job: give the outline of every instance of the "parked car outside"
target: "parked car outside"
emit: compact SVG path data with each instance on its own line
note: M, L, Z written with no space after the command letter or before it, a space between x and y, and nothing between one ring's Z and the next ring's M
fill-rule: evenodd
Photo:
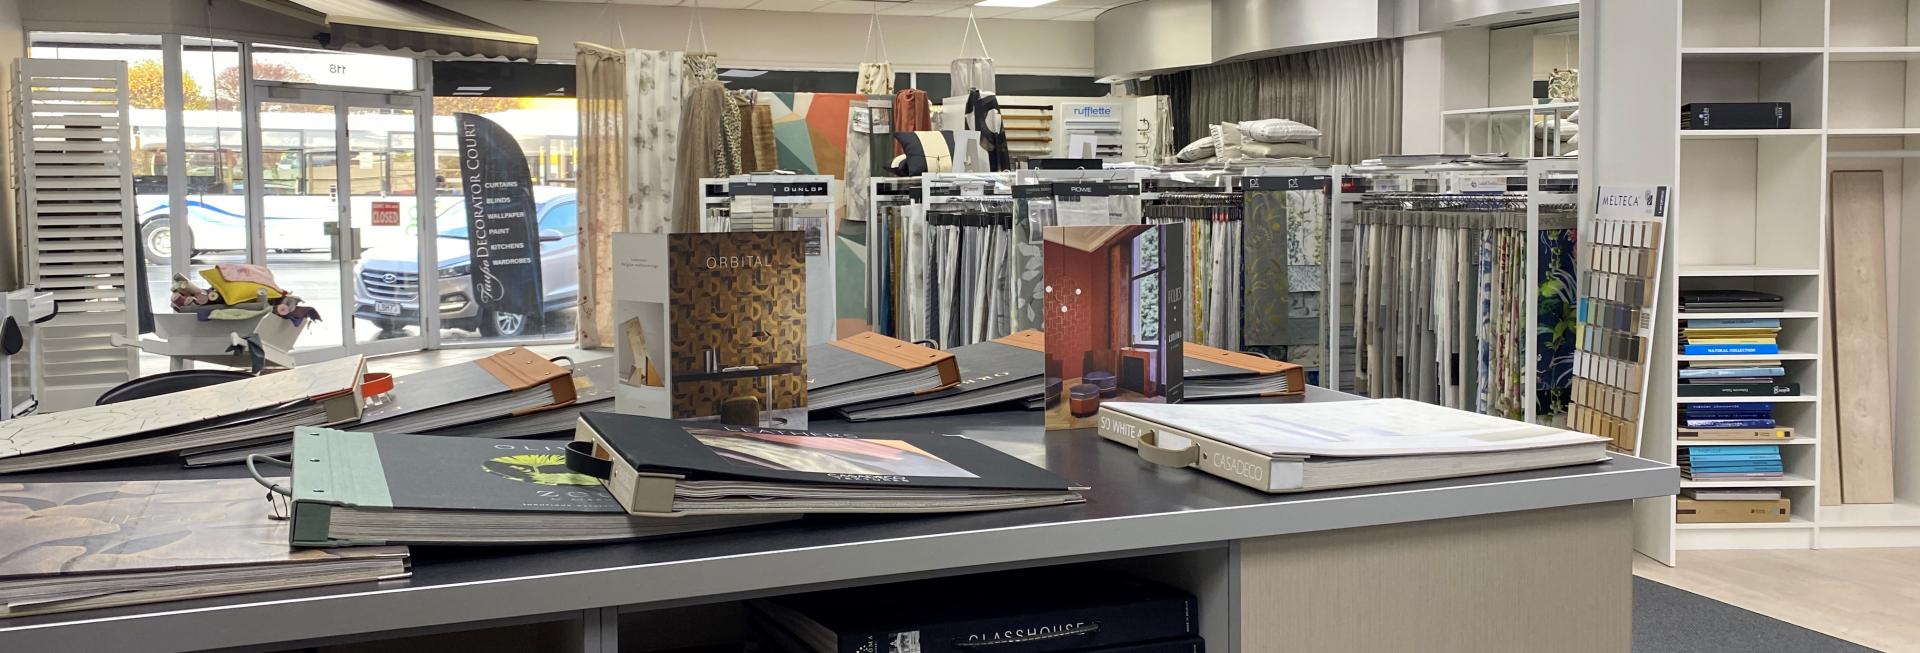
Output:
M437 306L444 327L476 329L485 337L527 337L534 322L530 317L482 308L474 299L471 280L466 204L455 202L436 215L438 266ZM405 324L421 324L421 301L417 247L410 244L377 246L364 253L355 271L355 317L369 321L384 331L396 330ZM577 206L575 188L534 187L535 210L538 220L544 312L550 315L575 306L579 295Z

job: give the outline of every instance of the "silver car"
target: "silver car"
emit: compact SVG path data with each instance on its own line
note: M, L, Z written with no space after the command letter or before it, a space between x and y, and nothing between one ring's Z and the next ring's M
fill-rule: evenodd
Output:
M530 317L480 307L473 299L469 263L468 222L464 203L455 203L436 216L439 287L437 304L443 327L476 329L485 337L517 337L534 335ZM382 246L366 251L356 269L354 315L390 332L421 321L417 249L410 246ZM544 309L549 316L576 306L578 296L578 233L576 191L569 188L535 187L534 198L539 230L542 281L544 285Z

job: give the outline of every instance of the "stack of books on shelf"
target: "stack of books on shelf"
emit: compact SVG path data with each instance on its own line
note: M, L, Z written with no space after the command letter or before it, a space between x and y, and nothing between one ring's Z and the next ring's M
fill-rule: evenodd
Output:
M1746 488L1704 489L1685 489L1677 499L1676 518L1677 523L1783 523L1791 520L1791 501L1775 488Z
M1204 653L1204 643L1198 633L1198 606L1193 596L1177 589L1108 572L1076 568L1040 568L810 593L752 602L751 626L761 650L776 653L849 653L863 651L925 652L1008 651L1031 653Z
M1752 439L1759 440L1771 440L1793 437L1792 428L1779 426L1774 415L1774 404L1770 402L1750 403L1694 403L1680 405L1680 427L1677 436L1681 438L1736 440Z
M1682 353L1689 355L1774 355L1780 352L1777 339L1780 329L1780 320L1776 318L1761 319L1686 319L1681 334Z
M1780 480L1785 477L1779 444L1765 445L1710 446L1681 447L1678 461L1683 476L1686 480L1724 482L1735 484L1742 482Z

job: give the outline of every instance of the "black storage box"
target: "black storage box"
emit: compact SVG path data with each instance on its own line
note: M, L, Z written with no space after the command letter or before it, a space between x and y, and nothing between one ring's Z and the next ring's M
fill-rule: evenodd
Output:
M1681 128L1691 130L1778 129L1791 128L1791 111L1789 102L1734 102L1730 103L1688 103L1681 108Z

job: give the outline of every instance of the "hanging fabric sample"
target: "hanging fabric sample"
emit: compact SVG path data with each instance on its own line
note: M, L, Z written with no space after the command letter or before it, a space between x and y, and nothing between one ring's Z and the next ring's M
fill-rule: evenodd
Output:
M838 320L842 330L849 336L870 330L864 274L866 269L869 244L867 221L871 210L871 155L875 110L865 99L850 104L846 138L846 153L843 191L836 200L842 203L839 211L840 219L836 242L836 267Z
M626 102L629 109L625 115L628 138L629 232L662 233L668 232L674 211L673 197L678 167L679 131L682 124L684 53L667 51L629 50L627 56Z
M725 150L724 157L719 168L721 177L748 173L746 162L747 119L751 108L751 100L744 97L737 91L726 91L726 99L722 116L722 131L721 136Z
M748 118L749 143L752 151L752 163L747 172L753 173L774 171L779 168L778 146L774 130L772 108L768 94L756 93Z
M892 124L894 133L922 131L931 131L931 109L927 93L918 89L902 89L895 94L893 105ZM896 156L902 153L896 143L893 154Z
M950 65L950 88L953 95L961 95L971 90L977 90L996 93L994 65L993 60L987 50L983 34L970 10L966 27L963 33L959 55ZM969 43L978 43L979 57L967 56Z
M975 90L970 92L965 105L965 125L970 129L980 132L981 145L987 153L989 170L997 172L1010 170L1012 166L1007 140L996 98L992 93Z
M728 104L724 86L716 80L698 83L689 94L683 116L675 186L672 231L677 233L698 232L700 223L699 183L701 179L725 176L726 144L724 136L724 117Z
M1529 248L1526 193L1486 194L1418 193L1369 193L1355 217L1357 386L1368 396L1409 398L1516 419L1525 418L1531 399L1535 414L1548 417L1564 411L1570 389L1575 325L1572 300L1575 213L1571 204L1539 206L1539 234ZM1538 275L1527 279L1529 251L1537 257ZM1537 322L1528 323L1529 302L1538 302ZM1530 365L1536 374L1535 388L1527 388L1526 374ZM1536 358L1528 360L1528 340L1535 344Z
M1250 177L1242 180L1244 208L1242 253L1245 257L1245 279L1242 287L1241 348L1307 367L1310 383L1317 383L1317 375L1325 363L1324 304L1326 224L1329 220L1330 178L1323 176L1297 177Z
M894 89L895 75L887 53L883 32L879 24L878 3L873 3L866 41L862 54L863 62L859 66L855 92L867 95L880 95L891 94ZM876 45L878 58L869 58L868 55L876 54Z
M1234 351L1241 349L1243 225L1242 198L1239 194L1221 191L1163 191L1141 208L1149 224L1177 225L1186 231L1189 318L1185 321L1187 341Z
M624 51L583 43L577 45L576 66L580 152L579 171L579 276L580 284L577 338L583 348L609 347L612 324L612 284L611 247L612 235L629 229L628 167L636 162L629 160L625 107L628 60Z

